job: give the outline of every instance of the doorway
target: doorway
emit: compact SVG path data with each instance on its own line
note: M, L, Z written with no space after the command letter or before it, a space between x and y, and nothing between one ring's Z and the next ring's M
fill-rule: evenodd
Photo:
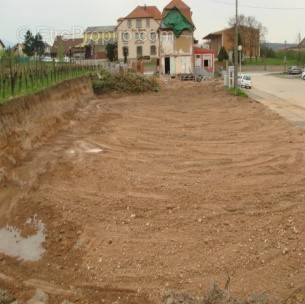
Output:
M169 75L171 71L170 70L170 57L165 57L165 74Z

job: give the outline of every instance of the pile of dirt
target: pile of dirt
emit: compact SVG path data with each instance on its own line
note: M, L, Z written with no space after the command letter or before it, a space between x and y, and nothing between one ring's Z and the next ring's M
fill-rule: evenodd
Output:
M159 91L160 87L158 80L154 77L145 77L137 74L133 72L129 72L125 73L126 72L112 74L105 70L102 70L99 74L98 72L96 79L93 79L93 88L95 93L99 95L110 92L131 93L138 93L151 92L151 91L155 92Z

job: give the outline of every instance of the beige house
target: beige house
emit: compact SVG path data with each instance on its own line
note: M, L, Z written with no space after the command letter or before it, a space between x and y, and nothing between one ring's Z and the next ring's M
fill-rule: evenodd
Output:
M24 48L24 44L22 43L18 43L13 47L13 51L16 56L20 56L21 57L26 56L23 50Z
M193 50L194 38L194 33L195 27L192 20L192 13L190 7L185 4L182 0L173 0L164 8L159 32L160 40L160 70L162 74L169 74L173 76L181 74L192 74L194 70Z
M107 54L106 49L107 44L117 42L116 26L96 26L92 27L89 27L85 30L84 35L84 39L83 44L86 49L86 59L103 59L107 58Z
M156 6L138 6L127 16L118 20L117 32L118 42L118 58L121 62L126 60L131 61L141 58L148 59L154 59L159 58L159 46L158 31L162 17L160 12Z

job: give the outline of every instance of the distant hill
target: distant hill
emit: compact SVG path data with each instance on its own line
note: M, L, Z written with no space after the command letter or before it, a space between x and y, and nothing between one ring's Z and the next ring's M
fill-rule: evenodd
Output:
M288 48L295 48L299 45L295 44L287 43L288 44L282 43L268 43L268 42L263 45L265 45L269 48L274 49L272 50L276 51Z

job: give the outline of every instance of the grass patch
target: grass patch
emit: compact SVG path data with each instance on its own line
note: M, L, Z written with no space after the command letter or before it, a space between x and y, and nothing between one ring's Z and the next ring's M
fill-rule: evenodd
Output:
M264 58L258 58L257 60L255 59L246 59L243 63L243 65L247 65L258 66L267 65L280 66L285 64L283 58L268 58L262 59ZM286 64L288 66L298 65L297 64L297 60L293 59L287 59Z
M227 90L229 91L229 93L235 96L244 97L248 97L248 96L243 90L239 88L235 89L236 88L231 88Z
M134 93L155 92L159 91L160 87L158 80L154 77L145 77L132 72L123 73L117 73L113 74L104 70L97 74L97 78L96 76L93 80L93 89L95 93L99 95L110 92L130 93Z

